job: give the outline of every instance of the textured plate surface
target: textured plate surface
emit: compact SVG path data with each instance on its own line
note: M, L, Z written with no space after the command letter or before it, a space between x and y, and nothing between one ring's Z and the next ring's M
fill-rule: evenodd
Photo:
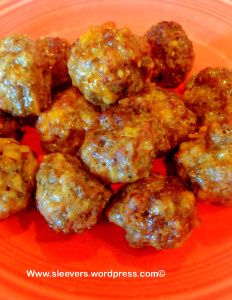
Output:
M232 299L232 228L231 224L232 208L225 208L200 204L199 209L202 222L199 228L195 229L190 239L180 249L158 252L150 248L139 250L129 248L125 242L123 230L103 221L92 229L80 235L69 235L57 234L50 229L34 207L0 222L0 299L121 299L226 299ZM129 26L135 33L142 34L153 24L160 20L174 20L182 24L194 43L196 58L194 72L204 67L222 65L232 68L232 10L231 1L225 1L145 0L129 1L123 0L94 0L42 0L38 1L24 0L18 1L0 0L0 37L15 32L26 33L34 38L45 35L57 35L66 37L72 41L91 25L113 20L120 26ZM116 279L104 278L27 278L26 269L41 271L146 271L166 270L166 276L162 278L139 278L135 279L125 278ZM34 131L29 130L23 141L31 146L34 151L41 155L39 140ZM163 170L162 164L158 160L153 167L157 170Z

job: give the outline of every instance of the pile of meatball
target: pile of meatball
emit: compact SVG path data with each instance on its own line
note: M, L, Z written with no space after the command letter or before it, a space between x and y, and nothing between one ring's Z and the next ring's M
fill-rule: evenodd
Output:
M118 29L112 21L99 26L92 26L71 45L67 40L57 37L49 37L33 40L24 35L14 34L0 40L0 218L3 219L26 208L35 197L38 210L56 232L79 233L94 226L103 214L112 222L125 229L127 242L133 247L152 246L158 250L178 247L187 239L194 227L198 225L197 201L232 206L232 70L221 67L207 67L190 79L186 79L194 64L194 53L192 43L181 26L173 21L162 21L150 28L142 37L134 34L127 28ZM40 136L45 154L40 164L30 148L20 143L23 133L23 125L31 123L35 126ZM152 172L153 159L169 155L175 164L175 174L165 176ZM179 85L185 83L185 89L182 94L175 92ZM121 183L119 191L114 192L112 188L113 183Z

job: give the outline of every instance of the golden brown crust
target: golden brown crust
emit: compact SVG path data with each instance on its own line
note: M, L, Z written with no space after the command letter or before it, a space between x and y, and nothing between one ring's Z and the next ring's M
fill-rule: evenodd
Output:
M184 99L185 103L191 110L195 112L200 119L200 124L208 124L212 123L216 121L224 121L232 119L232 70L227 69L222 67L209 67L202 70L195 76L190 79L186 86L186 90L184 94Z
M51 152L76 153L76 152L82 144L87 130L91 128L92 124L97 120L98 114L93 105L87 101L79 91L74 88L70 88L57 94L54 98L51 109L41 114L38 119L36 126L41 138L44 148Z
M206 132L200 134L197 138L185 143L181 144L179 152L176 155L176 160L178 168L178 173L181 178L190 185L198 199L207 202L223 205L232 206L232 122L229 123L215 123L211 124Z
M153 66L153 62L148 56L149 46L144 40L140 40L130 32L128 28L117 29L114 23L106 23L100 26L90 27L88 31L79 38L71 49L71 53L68 62L69 73L71 77L73 85L78 87L85 97L89 101L104 108L108 107L117 101L121 98L138 93L141 90L150 70Z
M50 71L48 66L41 55L35 42L23 35L17 35L15 34L0 40L0 109L10 113L15 116L25 117L31 115L39 115L40 111L49 107L51 101L50 97L51 81Z
M35 175L37 168L37 162L32 153L29 147L19 144L15 139L0 138L0 219L5 218L12 214L20 211L27 207L31 199L32 194L35 184Z
M172 248L179 247L189 234L191 230L198 222L195 199L193 194L185 189L183 185L175 177L165 177L156 175L156 176L143 179L126 186L115 196L114 200L107 209L106 214L109 220L119 226L124 228L126 232L126 238L130 246L135 247L152 246L159 250L166 248Z
M120 100L120 105L125 107L130 107L137 111L146 118L156 121L158 128L155 129L155 140L154 147L155 155L166 154L170 150L174 148L188 137L188 134L194 132L196 128L196 115L186 107L179 95L173 92L156 87L154 84L146 85L146 90L138 96Z
M100 115L98 124L87 132L85 140L81 148L81 158L93 173L110 182L133 182L149 175L152 157L165 153L182 141L195 129L196 119L195 115L186 108L181 100L176 94L156 88L154 85L150 85L148 91L136 97L127 98L120 100L118 104L113 106Z
M48 63L50 67L52 79L52 83L53 87L57 87L71 82L69 74L68 75L67 63L71 47L71 45L66 39L57 37L46 37L39 39L37 42L39 48L43 55L45 60L47 60Z
M41 164L36 178L37 180L37 193L36 191L37 206L40 212L53 229L58 232L62 231L66 233L73 232L81 232L85 229L90 228L95 225L100 215L111 195L110 190L106 189L104 185L86 171L82 163L77 158L59 153L54 153L45 156Z
M146 36L147 40L151 47L151 56L154 62L154 65L152 77L152 81L156 82L159 86L166 87L176 87L186 79L186 77L192 68L194 60L194 55L192 42L190 41L182 27L178 23L171 21L163 21L152 27L147 31Z
M101 177L104 181L113 183L120 182L132 182L140 178L148 176L151 166L151 160L153 156L153 138L151 134L152 126L151 122L141 121L136 122L134 121L124 128L114 128L113 130L97 129L95 128L87 132L84 143L81 148L81 157L84 162L89 168L91 172Z

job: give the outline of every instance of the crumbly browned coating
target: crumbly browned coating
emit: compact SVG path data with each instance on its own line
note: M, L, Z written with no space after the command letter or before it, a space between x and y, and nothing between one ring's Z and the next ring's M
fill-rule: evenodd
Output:
M4 137L17 138L19 134L20 130L20 125L18 120L10 115L2 111L0 111L0 137Z
M150 84L145 92L141 94L142 95L137 97L133 97L120 101L126 105L137 106L138 111L146 111L150 116L151 114L152 119L157 121L159 127L158 129L160 134L155 138L155 155L166 154L170 150L174 148L182 142L187 139L189 133L193 133L196 128L196 118L195 114L186 107L183 102L179 95L171 91L164 90L155 86L154 84Z
M184 100L186 105L193 111L197 114L200 119L200 124L209 124L219 120L232 119L232 70L222 67L209 67L200 71L197 75L192 77L188 82L186 86L186 90L184 94Z
M149 120L145 120L140 118L136 118L136 114L130 114L130 110L126 111L123 108L120 112L108 111L100 117L100 127L95 127L86 133L85 140L81 148L81 157L85 164L87 165L91 172L103 178L105 181L114 183L119 182L132 182L140 178L148 176L151 166L151 161L154 151L154 139L151 133L153 130L153 123ZM110 124L108 125L108 119Z
M67 62L69 55L71 47L71 45L66 39L57 37L46 37L39 39L37 42L40 49L41 50L45 60L47 60L51 70L52 82L53 87L58 87L70 82L70 77L68 73Z
M104 108L108 107L120 99L124 97L138 93L142 88L146 80L153 65L152 59L148 56L149 46L146 41L133 35L128 28L117 29L114 23L106 23L100 26L91 26L88 31L79 38L71 49L71 53L68 62L69 73L71 77L73 85L78 87L85 97L89 101Z
M44 217L50 226L57 232L63 231L64 233L77 232L81 232L85 229L91 228L97 221L103 209L111 196L111 191L104 187L104 185L86 171L81 161L76 158L66 154L56 153L52 153L44 157L37 174L37 193L36 191L37 206L40 212Z
M99 123L87 132L84 143L81 148L81 158L91 171L93 173L110 182L133 182L149 175L152 157L165 153L176 146L186 138L190 132L194 131L196 122L196 118L194 114L186 108L180 98L172 92L162 90L150 85L148 90L139 96L122 99L117 105L113 106L101 114L99 118Z
M54 103L51 108L51 109L41 114L38 119L36 126L41 138L42 143L45 149L52 152L75 153L79 148L83 142L86 130L88 130L97 119L98 115L93 105L87 101L79 91L74 88L71 88L59 93L54 97Z
M209 126L206 132L200 133L196 138L191 141L181 144L179 152L176 155L176 160L178 168L178 173L181 178L190 185L196 196L200 200L207 202L224 205L232 206L232 123L231 121L227 123L214 123Z
M189 191L174 177L165 177L157 175L153 177L149 177L128 185L121 190L115 197L113 202L108 208L106 212L109 221L125 229L126 233L126 239L131 247L135 247L152 246L159 250L167 248L172 248L179 247L188 236L193 227L197 224L198 220L196 210L196 204L194 195Z
M40 111L49 107L51 101L50 97L51 79L50 69L40 53L36 43L24 35L15 35L17 34L6 37L0 40L0 109L6 112L8 112L15 116L25 117L31 115L39 115Z
M152 76L152 81L156 82L159 86L166 87L176 87L186 79L186 77L192 68L194 60L194 55L192 42L191 42L183 29L178 23L171 21L162 21L157 24L149 29L145 35L151 47L151 56L154 62L154 66Z
M16 140L12 139L4 138L0 138L0 219L4 219L10 215L20 211L27 207L30 202L35 184L35 176L37 168L37 161L33 155L29 147L24 145L20 145Z

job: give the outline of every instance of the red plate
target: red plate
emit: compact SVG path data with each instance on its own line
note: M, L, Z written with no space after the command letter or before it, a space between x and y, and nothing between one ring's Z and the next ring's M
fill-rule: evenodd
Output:
M232 228L231 224L232 208L200 205L199 209L202 225L195 229L190 239L179 249L158 252L150 248L138 250L129 248L124 238L123 230L103 221L91 230L79 235L69 235L57 234L50 229L34 207L0 222L0 299L116 299L120 298L127 299L232 299ZM204 67L221 65L231 67L232 49L232 8L230 0L205 1L143 0L132 1L120 0L114 1L58 0L22 1L0 0L0 35L2 36L15 32L25 33L35 38L44 35L59 35L73 40L91 25L111 20L117 22L118 26L129 26L135 33L142 34L153 24L161 20L174 20L183 25L194 43L196 57L194 71ZM167 276L160 278L77 278L28 278L26 273L28 269L47 272L66 271L86 272L97 271L144 272L165 270ZM40 152L40 144L35 134L30 131L24 139L24 143L29 144L35 151ZM158 162L156 169L162 167Z

